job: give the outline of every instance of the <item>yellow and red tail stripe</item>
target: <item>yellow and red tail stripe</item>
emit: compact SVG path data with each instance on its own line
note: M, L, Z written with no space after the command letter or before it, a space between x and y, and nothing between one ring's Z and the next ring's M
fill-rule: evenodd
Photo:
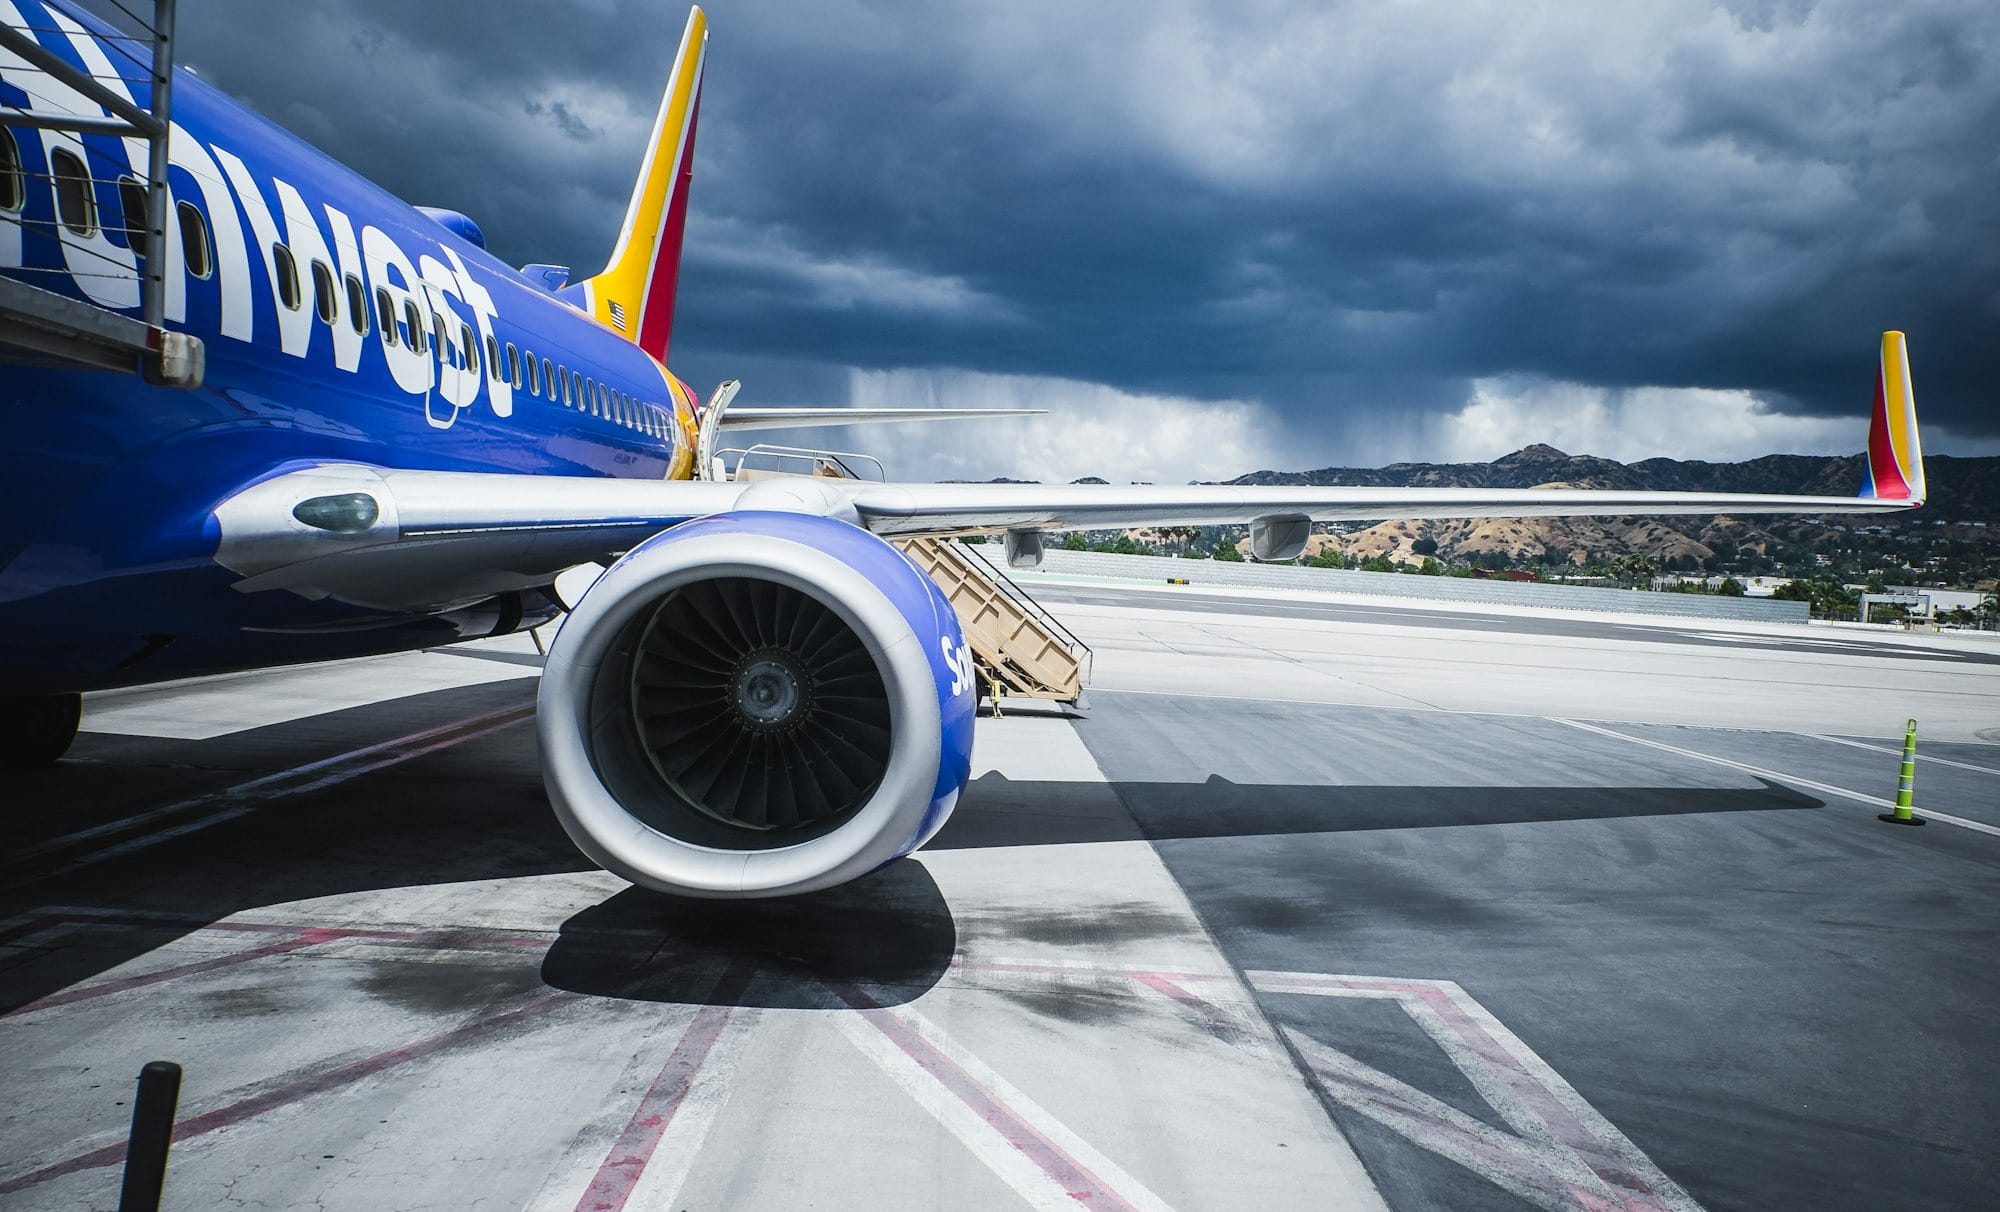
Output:
M691 12L652 133L649 149L626 213L618 241L604 270L583 283L589 311L597 320L664 362L669 342L685 227L707 37L706 15L696 7Z
M1859 495L1868 498L1922 501L1926 496L1923 461L1904 334L1898 330L1883 333L1875 399L1868 440L1866 476Z

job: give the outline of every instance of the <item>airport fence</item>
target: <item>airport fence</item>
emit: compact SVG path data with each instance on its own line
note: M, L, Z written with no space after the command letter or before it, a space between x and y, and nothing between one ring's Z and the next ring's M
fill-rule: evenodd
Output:
M1808 603L1764 598L1744 598L1468 578L1314 568L1291 564L1262 564L1052 549L1046 552L1040 572L1058 575L1097 577L1160 583L1178 577L1195 586L1292 589L1408 599L1745 621L1805 624L1809 617Z

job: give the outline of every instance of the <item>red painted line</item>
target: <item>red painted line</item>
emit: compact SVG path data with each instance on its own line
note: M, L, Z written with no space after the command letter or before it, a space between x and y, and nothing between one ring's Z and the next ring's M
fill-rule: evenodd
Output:
M1604 1155L1599 1138L1572 1113L1537 1076L1529 1072L1515 1055L1466 1014L1461 1006L1436 984L1424 982L1317 977L1305 979L1291 979L1259 987L1281 993L1285 985L1386 992L1423 1002L1505 1083L1513 1094L1550 1128L1557 1140L1576 1154L1598 1176L1621 1194L1621 1206L1655 1208L1658 1193L1641 1177L1631 1172L1623 1163ZM1634 1204L1623 1198L1629 1195L1641 1201Z
M40 915L28 917L12 926L0 931L0 945L6 945L16 940L30 936L55 925L67 924L67 919L52 913L44 913Z
M230 787L101 824L19 849L8 859L8 870L53 851L130 829L134 829L173 814L228 801L249 794L261 792L275 784L333 766L498 719L504 725L532 715L533 707L513 707L435 726L269 774Z
M1417 990L1417 995L1484 1060L1493 1067L1518 1098L1549 1126L1561 1143L1575 1152L1592 1171L1618 1191L1648 1197L1658 1195L1648 1183L1614 1159L1606 1157L1596 1134L1578 1120L1541 1080L1526 1070L1515 1055L1496 1040L1441 989L1431 988ZM1649 1199L1639 1206L1654 1207L1658 1205Z
M107 925L121 928L179 930L185 933L217 932L290 933L315 930L343 939L420 944L441 949L470 949L459 944L518 947L549 946L558 936L557 932L509 932L453 927L436 930L402 930L324 925L319 923L221 920L215 921L192 915L93 909L85 907L51 907L43 924Z
M567 994L548 994L516 1007L479 1018L455 1028L285 1084L177 1123L173 1137L177 1143L246 1121L283 1106L290 1105L537 1018L571 998ZM125 1159L126 1143L105 1146L0 1182L0 1195L10 1194L71 1173L118 1164Z
M993 1128L1011 1145L1062 1187L1071 1199L1089 1208L1137 1210L1084 1165L1034 1127L901 1018L885 1008L852 983L829 984L827 988L898 1047L935 1080Z
M1392 1090L1383 1089L1369 1081L1326 1069L1310 1059L1307 1066L1314 1078L1330 1090L1344 1090L1348 1099L1374 1107L1379 1122L1400 1121L1417 1124L1437 1137L1446 1138L1465 1158L1479 1163L1470 1167L1491 1181L1502 1174L1559 1205L1591 1212L1611 1212L1614 1206L1577 1187L1574 1183L1552 1171L1521 1146L1504 1145L1467 1132L1458 1124L1430 1113L1426 1108L1410 1104Z
M1149 972L1133 972L1128 974L1133 980L1152 989L1173 1001L1193 1011L1217 1029L1234 1032L1242 1030L1244 1025L1239 1018L1211 1002L1189 991L1164 974Z
M620 1212L630 1198L660 1142L755 973L755 963L737 959L718 980L709 995L713 1003L700 1008L577 1203L576 1212Z
M10 874L32 864L33 859L103 837L137 829L173 816L205 808L216 809L182 824L163 827L86 852L58 866L44 868L24 877L26 883L40 882L221 824L254 811L272 799L321 789L504 729L533 716L534 706L508 708L434 727L254 779L217 792L212 792L36 844L11 855L0 871ZM335 770L309 782L288 786L282 784L303 775L385 751L391 751L387 757L359 766ZM401 747L433 738L441 738L413 749Z
M284 954L331 941L335 936L329 932L306 931L293 938L270 943L226 956L214 957L125 978L51 994L0 1016L9 1017L92 1000L133 989L234 966L265 957Z

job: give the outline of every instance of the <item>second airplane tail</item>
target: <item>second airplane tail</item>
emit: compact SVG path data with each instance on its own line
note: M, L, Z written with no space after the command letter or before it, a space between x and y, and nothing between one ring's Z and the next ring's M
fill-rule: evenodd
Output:
M601 273L581 283L588 310L596 319L664 363L669 343L685 228L707 35L706 14L693 8L656 119L650 143L613 252Z

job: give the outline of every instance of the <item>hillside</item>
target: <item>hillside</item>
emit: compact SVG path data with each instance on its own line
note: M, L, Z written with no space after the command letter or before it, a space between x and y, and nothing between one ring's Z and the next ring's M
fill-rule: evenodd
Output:
M1345 533L1314 536L1312 552L1329 545L1359 559L1380 555L1406 562L1418 559L1412 547L1423 538L1437 543L1437 556L1448 561L1583 563L1622 554L1654 555L1670 566L1735 567L1740 559L1796 561L1809 554L1829 553L1879 564L1877 547L1904 547L1901 537L1920 525L1931 536L1990 548L1992 531L1969 524L1978 522L2000 527L2000 457L1933 456L1925 461L1931 501L1921 510L1882 521L1890 534L1864 542L1852 534L1855 527L1875 525L1878 519L1770 517L1662 517L1495 519L1430 522L1393 521ZM1258 471L1227 482L1236 485L1531 488L1540 486L1830 495L1851 495L1862 480L1863 456L1772 455L1733 464L1656 458L1628 464L1593 456L1572 455L1539 443L1490 462L1445 464L1401 463L1379 468L1326 468L1302 472ZM1941 536L1931 522L1948 523Z

